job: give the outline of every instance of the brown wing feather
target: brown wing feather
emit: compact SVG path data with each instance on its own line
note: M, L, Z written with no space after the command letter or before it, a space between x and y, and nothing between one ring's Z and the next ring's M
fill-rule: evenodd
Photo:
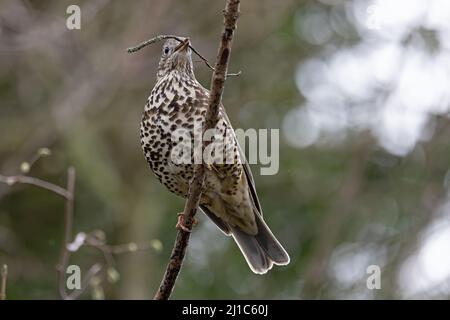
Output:
M200 205L201 210L211 219L222 232L228 236L231 235L231 231L227 223L213 213L204 205Z
M258 198L254 181L252 174L251 169L244 153L233 130L233 135L237 146L238 146L239 153L242 164L247 180L251 196L252 201L257 212L262 216L263 214L259 199ZM221 105L221 113L223 117L230 127L231 129L232 127L231 123L224 109L223 105Z

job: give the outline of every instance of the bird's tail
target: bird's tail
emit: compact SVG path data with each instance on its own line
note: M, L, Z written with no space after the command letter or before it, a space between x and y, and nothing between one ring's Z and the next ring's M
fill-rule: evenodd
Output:
M238 245L252 271L257 274L264 274L272 268L273 264L280 265L287 265L290 261L289 255L273 234L259 213L255 213L255 217L258 229L258 233L255 235L250 235L244 232L237 227L231 227L231 232L234 239Z

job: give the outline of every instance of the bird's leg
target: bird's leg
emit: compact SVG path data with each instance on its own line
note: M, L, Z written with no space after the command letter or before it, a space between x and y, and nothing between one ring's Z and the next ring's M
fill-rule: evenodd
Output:
M178 216L178 220L176 225L176 229L185 231L186 232L191 232L193 231L185 226L184 217L184 213L182 212L177 214ZM198 224L198 218L197 220L194 216L192 226L194 226Z

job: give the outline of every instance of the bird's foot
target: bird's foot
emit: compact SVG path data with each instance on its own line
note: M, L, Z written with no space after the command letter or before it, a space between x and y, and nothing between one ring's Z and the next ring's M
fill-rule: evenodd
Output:
M187 227L186 227L184 219L184 213L178 213L178 220L176 225L176 229L185 231L186 232L192 232L192 230ZM193 219L192 226L194 226L198 224L198 219L197 219L194 217Z

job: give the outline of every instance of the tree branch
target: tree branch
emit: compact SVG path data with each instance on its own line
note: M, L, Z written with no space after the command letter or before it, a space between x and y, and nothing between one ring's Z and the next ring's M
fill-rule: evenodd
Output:
M226 78L233 36L239 14L239 8L240 0L227 0L224 12L224 27L212 78L209 101L209 105L206 116L204 130L206 130L214 128L219 118L219 111ZM190 236L190 232L179 230L177 236L166 271L162 280L159 288L154 297L157 300L167 300L171 294L184 259ZM191 183L188 198L186 202L183 214L184 218L184 223L187 229L191 230L193 225L194 217L197 211L203 189L205 174L205 168L203 164L195 165L194 177ZM208 142L204 141L203 149L207 146Z

